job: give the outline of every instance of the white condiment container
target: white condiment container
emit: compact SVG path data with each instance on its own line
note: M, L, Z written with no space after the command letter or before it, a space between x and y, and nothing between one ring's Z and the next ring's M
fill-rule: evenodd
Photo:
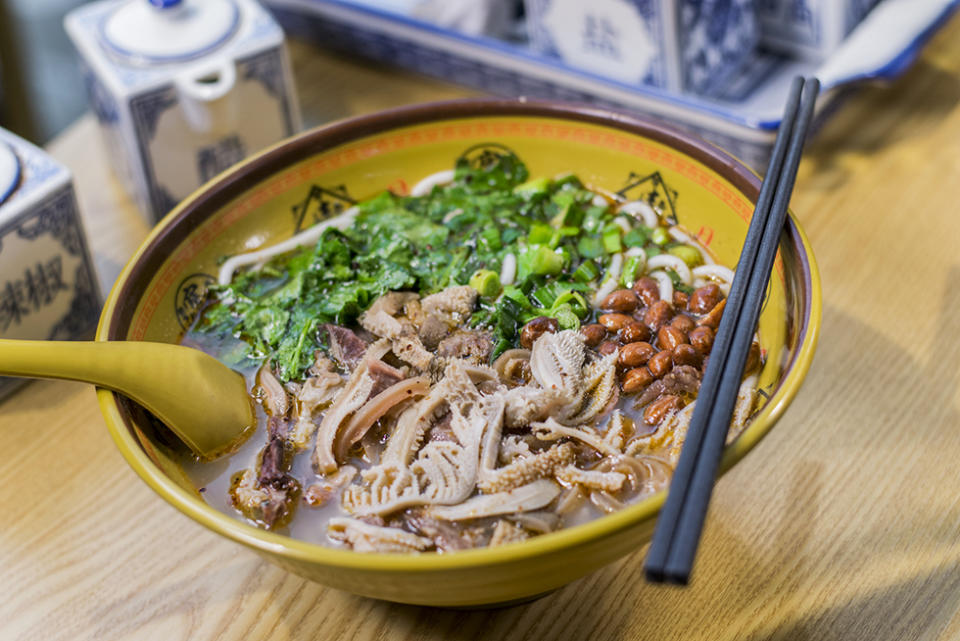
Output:
M100 312L101 300L93 263L88 248L69 171L38 148L0 128L0 338L56 340L92 338ZM0 397L5 396L24 380L0 377Z
M150 222L155 222L203 183L241 159L300 130L300 118L282 30L262 7L252 0L107 0L82 6L66 16L65 26L78 51L91 105L99 121L114 168Z
M761 40L765 48L820 63L836 50L847 36L876 4L878 0L763 0L757 3L757 12L761 26Z
M760 35L752 0L525 0L528 31L531 45L536 51L561 58L567 65L630 85L649 85L673 91L685 91L708 95L715 93L737 73L752 56Z

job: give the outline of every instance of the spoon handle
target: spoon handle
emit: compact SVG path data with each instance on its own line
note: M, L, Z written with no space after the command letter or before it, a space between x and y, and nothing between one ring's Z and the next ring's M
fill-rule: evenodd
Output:
M124 394L143 406L168 426L196 452L209 453L232 441L254 422L243 377L202 351L178 345L152 342L36 341L0 339L0 375L24 377L73 380L90 383Z
M56 341L5 340L0 338L0 375L36 378L73 380L90 383L134 396L134 391L146 388L160 381L167 385L172 363L181 363L185 355L172 354L170 348L177 353L183 348L162 343L132 342Z

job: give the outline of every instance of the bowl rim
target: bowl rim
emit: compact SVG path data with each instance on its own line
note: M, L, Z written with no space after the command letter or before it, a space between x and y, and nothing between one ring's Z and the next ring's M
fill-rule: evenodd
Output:
M755 203L760 187L760 177L731 155L709 143L652 120L605 109L552 101L530 101L523 99L467 99L417 104L335 121L289 138L257 153L207 182L185 199L157 224L122 271L105 302L95 340L123 340L142 293L136 286L139 275L154 274L168 256L157 248L175 241L174 232L187 218L198 224L213 215L249 185L316 153L354 140L397 128L439 121L494 116L512 116L563 119L615 128L670 146L723 176L739 191ZM131 417L122 406L122 396L98 387L98 401L113 440L127 462L149 486L176 509L216 533L264 553L327 567L383 573L439 572L512 563L587 545L614 535L657 516L667 493L662 491L624 509L581 524L506 546L459 551L454 554L429 553L413 554L360 553L311 543L263 530L222 513L175 483L149 458L135 436ZM791 212L781 242L789 241L800 270L799 288L802 318L797 329L797 348L788 366L790 371L768 403L734 442L726 447L719 474L725 473L767 434L796 395L810 367L819 336L822 307L821 279L809 240Z

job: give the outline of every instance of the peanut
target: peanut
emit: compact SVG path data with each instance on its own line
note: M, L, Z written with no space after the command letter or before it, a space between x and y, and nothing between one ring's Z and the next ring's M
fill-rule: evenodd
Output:
M631 313L639 306L639 299L636 293L630 289L622 289L611 292L602 302L601 308L610 311L624 313Z
M642 277L635 282L632 289L637 294L644 305L649 306L660 300L659 287L656 281L649 277Z
M713 331L710 327L704 326L694 328L690 333L688 337L691 345L699 351L703 355L709 354L712 348L715 336Z
M657 301L646 310L643 320L652 330L657 330L662 326L670 321L674 314L672 306L668 301Z
M688 300L688 310L695 313L704 314L713 309L719 302L722 297L722 293L718 285L710 283L695 290Z
M681 408L682 404L680 397L668 394L664 395L650 403L644 411L643 416L644 422L649 425L659 425L668 414Z
M624 344L642 341L649 341L652 335L650 329L644 324L638 321L633 320L620 330L618 336Z
M608 313L599 315L598 322L610 332L617 332L633 320L631 317L621 313Z
M646 367L638 367L627 371L622 378L622 389L625 394L632 394L638 392L644 389L654 380L652 375Z
M601 324L590 324L582 327L580 331L584 338L585 344L589 347L596 347L606 336L606 330Z
M679 330L686 335L690 333L696 326L695 320L684 314L679 314L671 321L670 325Z
M657 352L648 342L634 342L626 345L621 349L618 358L618 362L621 367L628 368L637 368L647 363Z
M672 353L667 350L656 353L647 363L647 366L653 376L659 379L666 375L672 368Z
M692 346L688 344L680 344L675 347L672 352L672 360L674 364L678 366L683 365L689 365L695 367L699 366L702 357L698 351Z
M545 333L556 333L559 329L559 324L557 320L551 317L541 316L531 320L522 328L520 339L521 346L527 349L531 349L533 344L539 337Z
M712 329L716 330L720 323L727 299L723 299L704 316L697 321L697 325L710 327Z
M687 336L673 326L662 326L658 332L658 343L660 348L664 350L672 350L679 345L688 342Z
M620 347L618 343L610 340L606 340L601 343L597 348L597 350L600 354L605 356L613 353L617 351Z

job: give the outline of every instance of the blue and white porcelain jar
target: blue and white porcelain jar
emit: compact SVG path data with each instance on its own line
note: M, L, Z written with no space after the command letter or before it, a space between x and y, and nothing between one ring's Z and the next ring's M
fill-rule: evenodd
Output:
M36 147L0 128L0 338L61 340L93 337L102 301L80 217L69 171ZM0 398L13 390L23 380L0 377Z
M116 171L151 223L158 220L201 184L243 158L296 132L300 128L299 113L282 31L267 12L253 0L105 0L80 7L69 14L64 24L78 51L91 104L101 126Z
M676 92L681 91L710 95L734 76L753 55L759 36L753 0L556 0L526 0L527 22L531 45L536 51L561 58L567 65L630 85L646 84Z
M821 62L837 49L844 39L879 0L757 0L757 9L761 24L761 37L763 45L772 50L817 62Z

